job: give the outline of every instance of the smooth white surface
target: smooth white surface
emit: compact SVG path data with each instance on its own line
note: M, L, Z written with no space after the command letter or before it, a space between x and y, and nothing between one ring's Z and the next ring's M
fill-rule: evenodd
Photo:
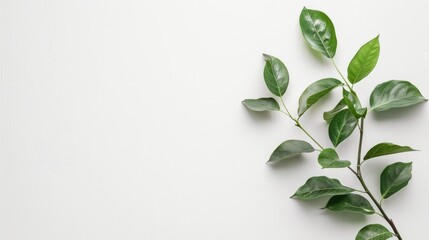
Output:
M365 217L319 210L327 199L308 202L293 201L288 197L312 175L325 175L340 178L344 184L359 187L355 178L345 170L320 170L314 153L274 168L264 164L274 148L284 140L292 138L307 139L284 116L277 114L252 114L241 105L242 99L269 96L262 78L263 52L278 56L289 68L291 79L286 98L289 109L295 112L299 95L308 84L323 77L339 77L328 61L311 52L302 40L297 19L303 6L323 10L331 17L336 27L338 39L337 62L343 71L359 47L379 33L382 47L378 66L368 78L355 87L366 100L375 85L385 80L402 79L411 81L429 96L427 1L371 0L349 1L266 1L194 0L172 1L42 0L0 0L0 239L15 240L181 239L194 240L245 239L249 240L320 239L341 240L354 238L357 231L367 223L383 222L376 216ZM428 159L429 111L427 104L406 109L367 116L364 150L379 142L388 141L411 146L424 151L376 159L365 165L363 171L372 190L378 195L378 175L386 164L396 161L414 161L414 176L408 187L384 203L386 210L396 222L405 239L414 240L426 235L429 218ZM329 146L326 127L321 117L322 111L332 107L340 95L338 90L303 117L302 122L324 145ZM357 144L357 133L338 148L343 157L354 161Z

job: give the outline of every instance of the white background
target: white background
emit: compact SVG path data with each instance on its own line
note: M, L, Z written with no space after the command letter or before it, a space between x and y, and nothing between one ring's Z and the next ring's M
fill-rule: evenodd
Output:
M340 178L343 184L359 188L357 181L347 170L321 170L314 153L278 166L264 164L276 146L286 139L308 139L281 114L253 114L240 104L243 99L270 96L262 77L264 51L280 58L287 64L291 77L285 99L291 111L296 112L298 97L309 83L325 77L339 77L329 61L310 51L303 40L299 29L298 18L303 6L322 10L330 16L336 26L338 41L336 61L344 73L350 60L361 45L380 33L381 53L378 66L367 79L355 86L367 106L369 93L380 82L393 79L409 80L419 87L425 96L429 97L429 61L427 13L428 1L370 0L349 1L225 0L140 1L76 0L0 0L0 239L10 240L187 239L245 239L249 240L320 239L340 240L353 239L358 230L368 223L383 222L380 217L320 211L327 199L305 202L289 199L296 189L314 174ZM377 143L387 141L416 148L423 151L374 159L363 166L364 174L377 197L379 176L384 166L395 161L414 161L413 179L407 188L384 202L386 210L396 222L405 240L420 239L427 234L429 191L428 187L429 151L428 104L423 104L410 108L369 115L366 122L365 151ZM321 117L323 111L332 107L340 97L338 90L305 114L301 122L326 146L330 146L326 126ZM354 161L357 148L357 131L337 149L343 158Z

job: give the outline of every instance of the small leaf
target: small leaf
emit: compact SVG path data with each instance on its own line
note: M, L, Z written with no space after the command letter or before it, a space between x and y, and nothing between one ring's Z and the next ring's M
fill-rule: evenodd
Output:
M275 95L279 97L283 96L288 86L289 82L289 74L287 69L285 65L278 58L265 54L263 55L266 62L264 69L264 79L267 86L270 91Z
M342 195L334 196L329 200L325 208L330 210L333 211L345 211L365 214L368 215L374 214L375 212L372 206L368 200L364 197L360 195L354 194L345 194L347 195Z
M318 159L319 164L323 167L321 168L342 168L347 167L351 165L351 162L349 161L344 160L340 160L338 155L336 151L334 149L330 148L326 148L319 154Z
M314 199L325 196L330 196L347 194L356 190L342 185L339 180L330 178L323 176L316 176L318 177L313 177L307 180L305 184L299 188L296 193L291 197L303 200L309 200Z
M410 180L412 176L411 172L412 170L412 162L408 163L403 163L399 162L388 166L384 169L381 175L380 180L380 189L383 199L386 199L406 186Z
M241 102L249 109L255 111L279 111L280 109L280 107L277 101L273 98L261 98L257 99L247 99Z
M303 36L311 48L321 53L325 56L332 59L335 55L337 46L337 42L335 30L333 23L327 15L321 11L308 9L304 7L301 13L300 18L300 25Z
M373 111L383 111L394 108L398 108L405 107L417 104L423 102L428 101L422 95L418 89L408 81L395 80L391 80L378 85L377 85L371 94L370 99L370 105Z
M342 110L337 114L335 116L332 120L329 125L329 136L331 141L336 148L342 141L343 141L352 134L357 125L358 121L357 120L354 116L349 109L345 109L343 110Z
M300 116L304 114L308 109L318 101L325 96L333 89L342 84L339 80L332 78L325 78L327 79L322 79L315 82L309 85L304 91L300 97L299 102L298 115Z
M379 36L378 36L368 42L360 48L349 64L348 69L348 80L353 84L357 83L370 74L370 73L375 67L377 63L379 57L380 51Z
M329 124L334 116L339 112L345 107L347 106L342 98L338 103L332 110L325 112L324 111L323 117L325 121Z
M370 149L364 157L364 160L366 160L377 157L387 155L405 152L414 151L418 151L407 146L401 146L391 143L385 142L383 143L378 144Z
M358 119L366 116L367 110L366 108L362 108L361 104L355 92L350 92L346 90L343 87L343 97L344 101L354 116Z
M355 239L356 240L385 240L390 238L394 236L393 235L388 229L383 226L379 224L372 224L366 226L359 231Z
M268 161L270 163L274 163L297 156L302 153L307 153L315 151L315 149L307 142L299 140L287 140L281 144L275 149L270 158Z

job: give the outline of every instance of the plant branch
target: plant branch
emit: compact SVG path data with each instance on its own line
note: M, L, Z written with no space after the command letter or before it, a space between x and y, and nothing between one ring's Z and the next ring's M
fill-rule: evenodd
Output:
M392 219L388 217L388 216L384 210L381 205L374 196L368 188L363 178L361 171L361 157L362 147L364 128L364 118L361 118L360 129L359 145L358 149L357 166L357 170L356 172L352 170L354 172L361 184L367 194L371 199L381 213L382 217L386 220L391 227L395 234L395 236L399 239L397 240L402 240L402 238Z
M334 60L332 59L334 58L330 58L331 61L337 71L341 77L343 81L349 89L351 91L353 91L353 89L349 84L348 82L343 75L337 66Z
M300 128L309 138L323 150L324 148L307 132L299 122L298 120L294 121L296 122L296 126Z
M295 126L296 126L302 130L315 144L319 146L322 151L324 149L319 142L316 141L305 129L300 123L299 120L293 117L288 110L284 102L283 98L280 97L281 101L282 104L286 111L287 112L282 111L284 114L288 116L291 120L295 122Z

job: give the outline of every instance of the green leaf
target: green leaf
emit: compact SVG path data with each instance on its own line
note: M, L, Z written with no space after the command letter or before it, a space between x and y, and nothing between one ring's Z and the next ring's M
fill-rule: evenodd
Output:
M357 83L370 74L370 73L375 67L377 63L379 56L380 52L379 35L362 46L358 51L349 64L348 69L348 80L353 84Z
M359 231L355 239L356 240L385 240L390 238L394 236L393 235L388 229L383 226L379 224L372 224L366 226Z
M399 162L388 166L384 169L381 175L380 180L380 189L383 199L386 199L406 186L412 177L411 173L412 169L412 162L408 163L403 163Z
M381 156L388 155L405 152L414 151L418 151L408 146L400 146L392 143L384 142L385 143L380 143L373 147L368 151L364 157L364 160L366 160L377 157Z
M257 99L247 99L241 102L249 109L255 111L279 111L280 109L280 107L277 101L273 98L261 98Z
M325 56L332 59L335 55L337 46L337 42L334 25L328 16L324 13L320 11L308 9L304 7L301 13L300 18L300 25L302 33L304 38L311 48L321 53Z
M375 212L372 206L368 200L364 197L360 195L354 194L345 194L347 195L342 195L334 196L329 200L325 208L330 210L333 211L345 211L365 214L368 215L374 214Z
M338 155L336 151L334 149L330 148L326 148L319 154L318 159L319 164L323 167L321 168L342 168L347 167L351 165L351 162L349 161L344 160L340 160Z
M330 196L347 194L356 190L342 185L339 180L330 178L323 176L316 176L318 177L313 177L307 180L305 184L299 188L296 193L291 197L303 200L309 200L314 199L325 196Z
M279 97L283 96L288 86L289 82L289 74L287 69L285 65L277 58L263 53L266 63L264 69L264 79L267 86L270 91L275 95Z
M309 85L304 91L300 97L299 102L298 115L300 116L304 114L309 108L322 98L327 95L330 91L338 86L342 85L341 81L338 80L333 78L326 78L317 81Z
M355 117L358 119L365 116L367 112L367 108L362 108L361 104L355 92L350 92L343 88L343 98L345 103Z
M338 103L332 110L323 113L323 119L329 124L334 116L339 112L345 107L347 106L342 98Z
M302 153L307 153L315 151L315 149L307 142L300 140L287 140L279 145L274 151L270 157L271 158L267 161L270 163L274 163L297 156Z
M427 101L420 92L414 85L407 81L397 80L391 80L378 85L377 85L371 94L370 99L370 105L373 111L384 111L389 109L396 108L404 107L414 105L422 102Z
M354 115L353 115L349 109L345 109L337 113L330 123L329 126L329 136L331 141L336 148L342 141L343 141L352 134L357 125L358 122Z

